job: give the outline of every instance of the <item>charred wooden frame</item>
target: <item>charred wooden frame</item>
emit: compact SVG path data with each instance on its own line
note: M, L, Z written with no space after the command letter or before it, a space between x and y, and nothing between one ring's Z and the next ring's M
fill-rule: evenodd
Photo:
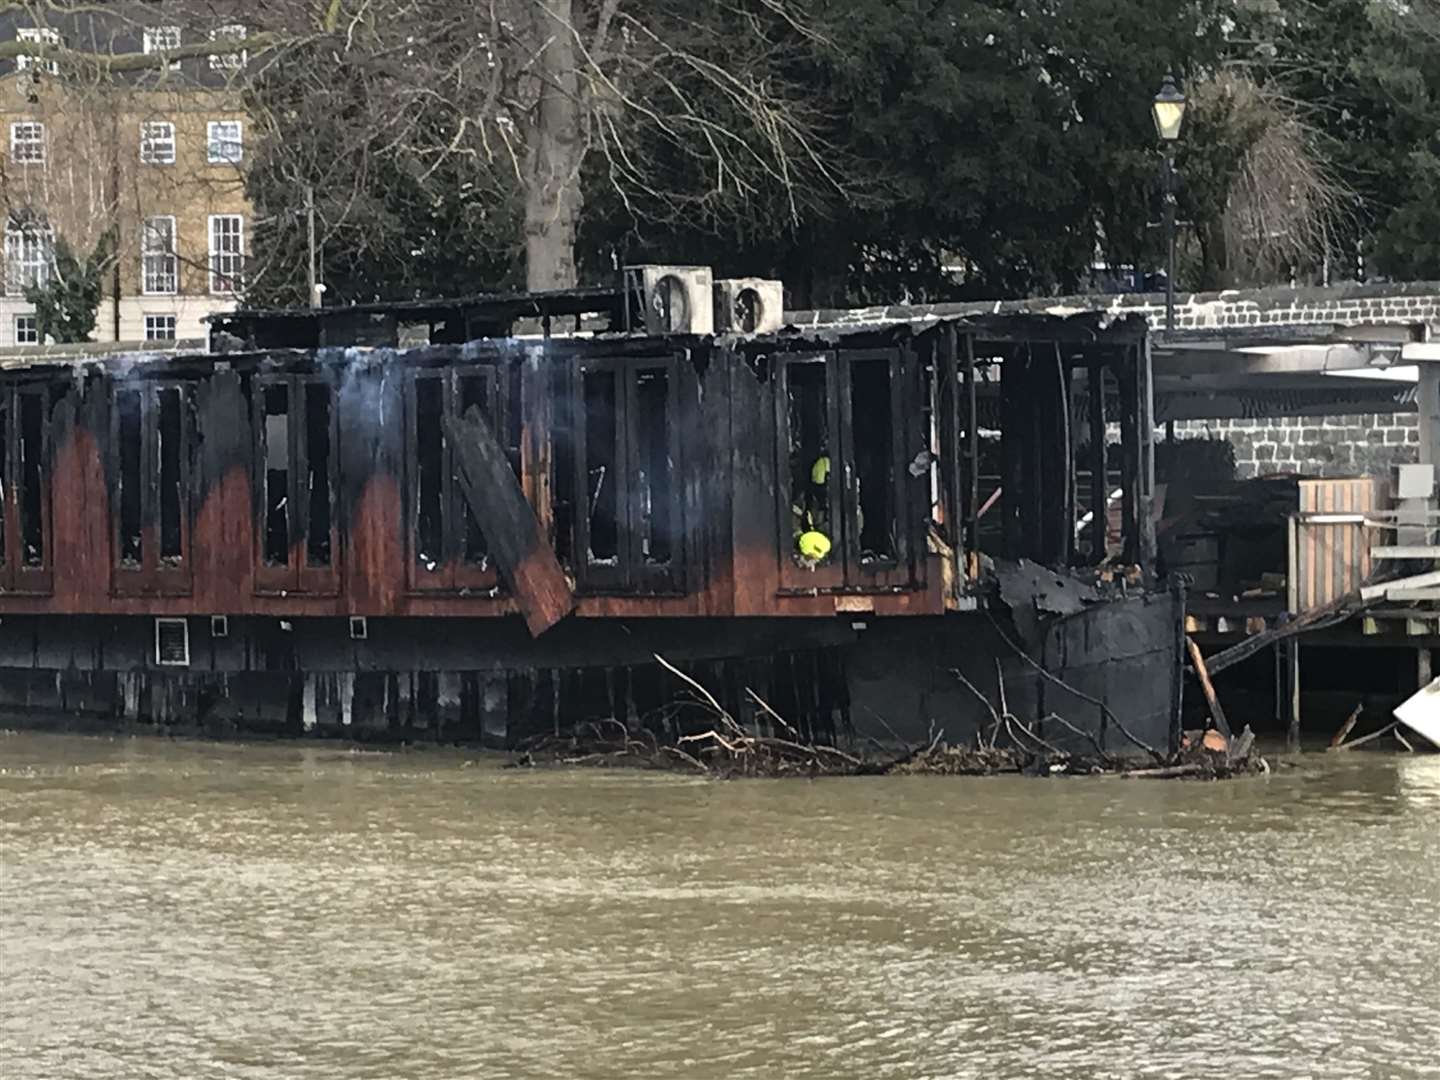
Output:
M1122 329L1106 339L1082 342L1064 338L991 341L977 335L980 351L999 357L1003 469L1003 547L992 554L1028 558L1043 565L1061 566L1102 563L1108 557L1105 534L1110 499L1108 417L1118 413L1120 434L1121 560L1127 564L1153 570L1155 556L1153 414L1150 398L1149 351L1145 337ZM1078 475L1082 465L1090 474L1088 497L1092 516L1082 550L1078 506ZM1076 372L1084 372L1087 385L1081 413L1072 387ZM1087 429L1088 457L1081 458L1080 424ZM978 425L978 409L972 404L970 415ZM1115 401L1112 413L1109 389L1113 384Z
M654 655L682 664L737 717L761 694L800 736L828 738L881 711L917 741L935 716L982 710L948 671L972 660L982 680L1009 651L991 620L965 613L988 602L1003 559L1026 557L1057 567L1107 559L1105 501L1117 485L1123 492L1123 555L1148 569L1153 552L1149 361L1143 325L1094 316L977 318L734 337L608 335L482 339L523 318L555 319L595 308L593 295L229 317L220 319L216 352L60 363L17 356L0 369L0 708L205 725L205 730L479 740L498 746L581 719L611 716L665 738L685 722ZM1141 698L1146 733L1174 737L1178 602L1147 596L1053 623L1026 647L1100 701ZM1026 665L1004 674L1010 704L1047 740L1066 737L1044 727L1054 694ZM428 321L430 345L398 351L386 344L413 320ZM796 540L801 524L825 531L828 557L807 561ZM1086 497L1098 509L1088 534L1081 526Z
M116 459L112 489L113 586L117 594L144 595L185 595L191 590L192 562L190 555L192 478L194 445L193 392L188 382L169 380L134 380L115 386L111 401L111 445Z
M563 289L547 293L481 294L443 299L351 304L314 309L242 310L217 315L211 318L212 335L223 352L294 348L312 349L333 346L399 347L402 326L424 327L430 344L459 344L480 339L510 338L521 321L539 322L548 338L552 326L560 320L578 320L583 316L599 314L613 331L643 324L639 298L623 288L598 288Z
M417 591L488 591L500 586L483 526L467 506L456 476L458 466L445 421L463 416L471 406L481 409L495 432L508 432L510 370L490 363L418 369L406 374L407 572L410 587Z
M22 379L0 390L0 483L4 483L0 511L0 589L20 593L49 594L53 589L53 549L50 463L52 458L51 407L55 399L53 386L33 379Z
M929 458L912 473L910 469L929 444L929 405L920 388L920 364L909 348L891 347L777 355L774 359L777 503L782 528L777 538L782 589L808 595L823 591L885 591L918 587L923 581L923 561L916 558L928 514ZM797 545L800 534L818 531L830 541L830 552L820 559L807 558Z
M755 338L611 337L493 341L407 350L283 351L171 357L117 366L13 367L0 374L0 612L181 616L503 616L523 609L493 556L499 541L520 562L539 544L570 573L580 618L944 613L974 587L982 554L1066 565L1103 559L1107 466L1121 462L1125 559L1147 567L1153 554L1148 354L1142 328L1093 320L1008 319ZM487 496L461 490L453 430L473 407L495 438L497 454L515 474L514 504L486 514ZM983 521L982 459L997 442L1005 463L999 512ZM826 532L828 557L807 561L796 546L801 524ZM573 604L548 576L545 624ZM1101 507L1088 531L1077 527L1085 499ZM1106 447L1106 423L1120 419L1119 447ZM1006 528L999 544L986 530L1000 516Z
M257 374L251 384L254 424L253 488L256 498L256 548L255 587L257 593L333 594L340 588L340 533L336 511L338 424L334 387L327 372L304 374Z
M575 361L566 413L574 434L564 458L573 470L570 491L574 493L572 556L579 585L586 592L681 593L685 580L685 527L679 480L683 463L678 391L681 373L674 355L636 358L588 357Z

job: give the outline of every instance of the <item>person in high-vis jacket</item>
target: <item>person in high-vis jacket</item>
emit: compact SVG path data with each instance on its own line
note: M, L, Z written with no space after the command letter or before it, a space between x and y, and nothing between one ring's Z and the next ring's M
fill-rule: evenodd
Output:
M798 505L794 507L796 522L796 551L806 563L817 564L828 556L834 546L826 531L828 527L828 484L831 465L829 455L822 452L811 465L808 484L803 485Z

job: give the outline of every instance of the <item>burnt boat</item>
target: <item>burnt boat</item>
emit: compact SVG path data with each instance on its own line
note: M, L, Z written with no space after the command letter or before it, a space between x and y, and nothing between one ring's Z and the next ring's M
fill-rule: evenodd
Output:
M588 718L613 718L663 737L686 723L685 687L655 661L657 653L692 675L738 716L763 727L748 689L810 738L920 740L937 728L960 742L989 721L968 680L1060 746L1078 737L1046 719L1058 711L1114 752L1134 750L1107 717L1163 752L1178 746L1183 599L1154 581L1153 465L1149 347L1145 320L1023 315L912 321L873 315L822 328L740 326L725 333L657 327L650 293L622 288L296 312L238 312L217 318L208 348L128 355L29 349L0 363L0 705L8 724L471 742L502 748Z

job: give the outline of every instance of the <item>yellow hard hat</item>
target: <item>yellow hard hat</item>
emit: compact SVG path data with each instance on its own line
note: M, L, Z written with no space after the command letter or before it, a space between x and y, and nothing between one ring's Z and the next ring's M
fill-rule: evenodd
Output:
M798 549L802 557L813 562L818 562L826 557L830 553L832 546L830 539L823 533L812 529L801 534L797 540Z
M830 460L827 454L817 458L812 466L811 475L811 482L817 485L822 485L827 482L830 469Z

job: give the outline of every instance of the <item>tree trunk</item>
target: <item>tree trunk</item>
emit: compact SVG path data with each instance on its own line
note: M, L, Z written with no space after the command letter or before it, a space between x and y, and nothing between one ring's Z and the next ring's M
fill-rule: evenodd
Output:
M1219 291L1235 287L1234 275L1223 222L1218 221L1197 227L1197 235L1200 243L1201 255L1200 279L1192 284L1196 291Z
M575 58L573 0L542 0L536 10L537 43L544 45L536 61L539 81L539 96L528 133L524 180L525 190L527 285L531 292L573 288L577 283L575 248L582 197L580 172L584 151L581 135L580 90Z

